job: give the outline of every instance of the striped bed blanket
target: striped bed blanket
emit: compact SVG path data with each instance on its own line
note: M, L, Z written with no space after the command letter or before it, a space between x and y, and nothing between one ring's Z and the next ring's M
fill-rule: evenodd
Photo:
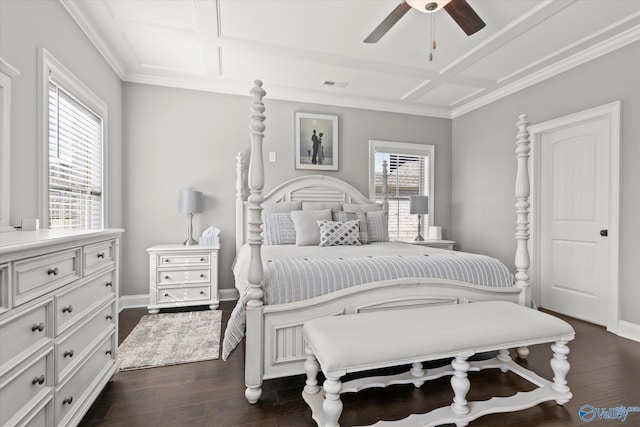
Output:
M361 284L401 278L441 278L488 286L507 287L513 286L513 274L497 259L482 255L450 251L392 242L387 242L357 247L334 247L334 251L324 247L263 246L264 282L264 305L279 304L305 300ZM226 359L244 336L247 281L246 276L249 261L248 248L243 248L235 262L234 273L239 283L244 284L244 291L232 313L225 332L222 358Z

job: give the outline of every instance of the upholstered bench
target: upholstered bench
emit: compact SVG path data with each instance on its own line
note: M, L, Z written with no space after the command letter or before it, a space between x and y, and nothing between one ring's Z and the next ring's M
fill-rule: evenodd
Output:
M568 323L550 315L512 303L495 301L364 313L314 319L305 323L303 329L307 355L305 366L307 378L302 397L311 407L313 419L321 426L336 427L343 408L340 393L359 391L366 388L412 383L418 388L426 381L450 374L454 396L452 405L433 410L425 414L413 414L401 421L376 423L382 425L430 426L451 423L462 426L483 415L525 409L545 401L554 400L561 406L572 398L565 378L569 370L567 342L574 338L575 332ZM466 395L471 386L466 373L487 368L500 368L503 372L512 371L536 385L536 389L507 397L495 397L485 401L467 402ZM550 360L554 375L552 382L545 379L513 362L509 355L509 348L533 345L550 342L554 357ZM412 365L409 372L393 375L359 378L342 384L341 379L344 374L400 365ZM424 371L422 362L453 357L451 365ZM467 361L473 354L497 351L497 357L482 361ZM319 368L324 373L325 379L322 392L316 378Z

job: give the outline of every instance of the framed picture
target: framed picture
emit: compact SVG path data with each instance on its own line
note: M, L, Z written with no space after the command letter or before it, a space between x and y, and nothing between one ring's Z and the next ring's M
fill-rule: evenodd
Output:
M324 170L338 170L338 154L339 150L338 131L338 116L295 112L295 169Z

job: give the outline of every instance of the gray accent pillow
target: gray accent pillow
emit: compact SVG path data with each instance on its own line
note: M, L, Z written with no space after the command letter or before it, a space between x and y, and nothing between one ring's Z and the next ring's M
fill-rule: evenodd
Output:
M361 244L366 244L369 242L367 221L366 220L366 214L362 213L348 212L340 211L336 211L333 216L335 221L344 222L355 220L357 220L359 225L359 239Z
M296 235L296 245L301 246L319 245L320 239L320 231L317 222L322 220L331 221L332 219L331 209L325 209L323 210L300 210L291 212L291 217L295 227Z
M343 222L335 221L316 221L320 230L320 239L319 246L323 247L328 246L334 246L347 245L360 246L358 220L354 220Z
M384 242L389 241L388 223L387 214L383 211L371 211L366 214L366 219L368 230L368 242Z
M292 245L296 243L296 235L294 223L292 221L290 212L285 212L281 213L275 213L265 216L263 235L265 245Z
M348 212L362 213L366 213L372 211L383 211L383 204L358 204L342 203L342 210Z

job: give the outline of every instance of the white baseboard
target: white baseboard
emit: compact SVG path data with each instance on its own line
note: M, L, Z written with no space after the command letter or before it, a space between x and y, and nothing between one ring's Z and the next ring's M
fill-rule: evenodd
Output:
M118 310L121 311L128 308L134 308L145 307L149 305L149 294L141 294L139 295L128 295L120 296L119 301L119 306ZM238 299L239 295L237 289L219 289L219 297L221 301L234 301Z
M618 335L622 337L630 339L635 341L640 342L640 325L638 324L620 320L618 326Z

